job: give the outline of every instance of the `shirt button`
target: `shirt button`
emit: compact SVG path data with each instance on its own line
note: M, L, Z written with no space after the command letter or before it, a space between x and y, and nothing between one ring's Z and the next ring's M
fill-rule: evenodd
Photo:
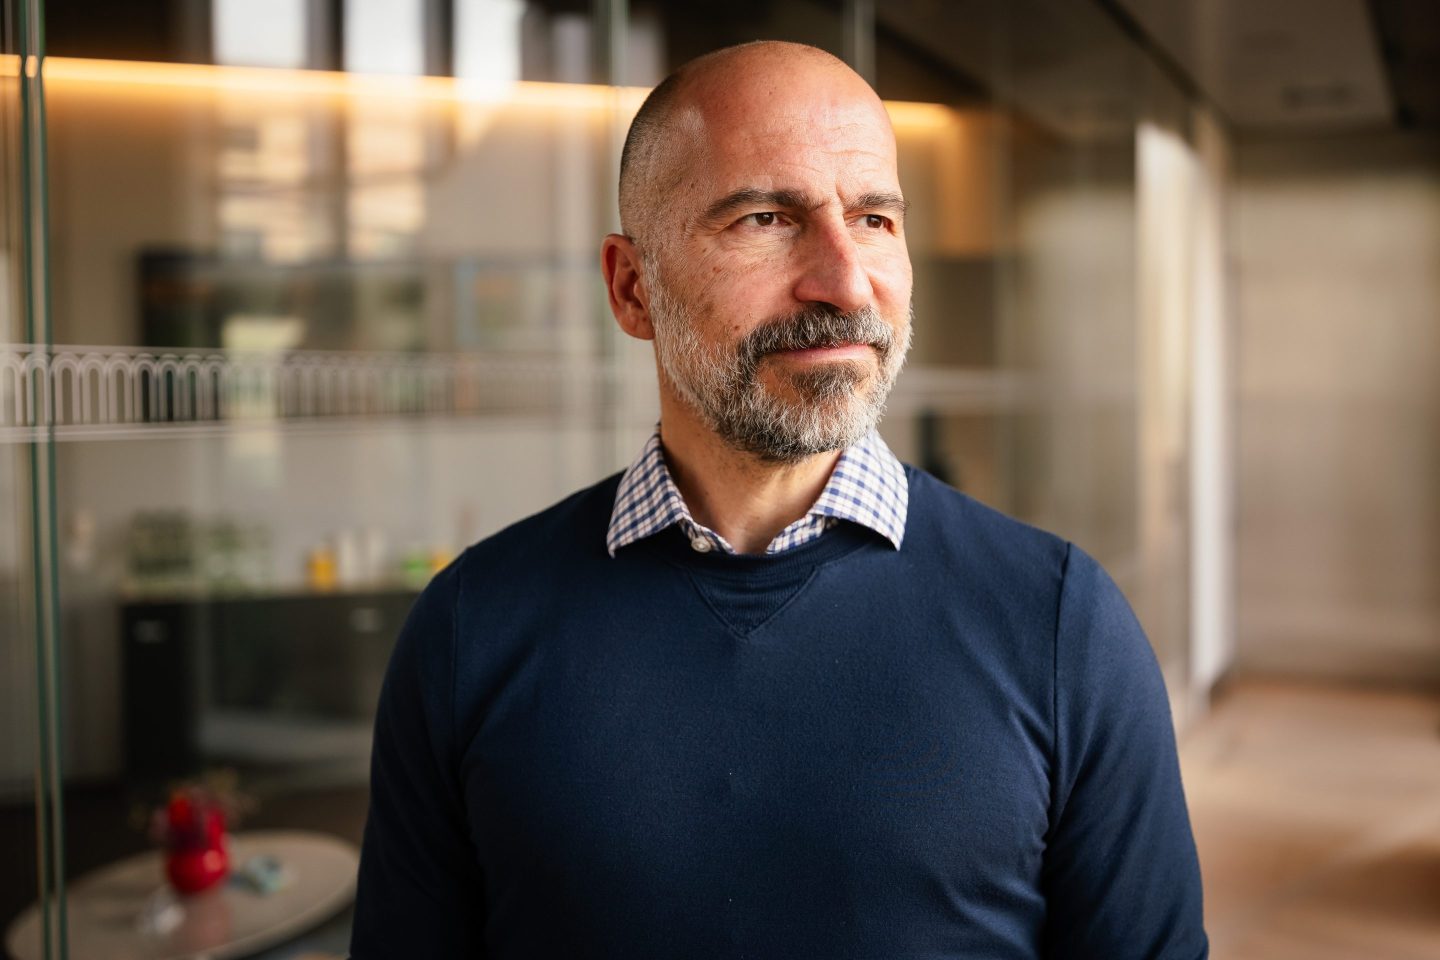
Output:
M697 552L704 553L708 552L712 549L713 545L710 540L702 536L697 536L691 539L690 543L693 549Z

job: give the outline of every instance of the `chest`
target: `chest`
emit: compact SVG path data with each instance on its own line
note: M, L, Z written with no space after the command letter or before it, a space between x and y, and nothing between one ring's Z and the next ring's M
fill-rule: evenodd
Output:
M1022 940L1040 906L1038 876L1047 822L1050 726L1044 664L1030 664L1011 626L901 601L892 615L849 590L827 590L822 580L745 636L719 617L703 615L704 598L680 590L667 601L597 621L548 615L514 648L504 680L494 685L465 756L464 781L474 843L500 903L547 901L599 937L617 911L648 916L671 908L686 916L655 920L671 931L709 928L704 942L794 936L810 946L844 919L843 956L864 940L866 917L890 917L874 934L895 949L895 918L913 915L913 935L948 937L969 950L997 909ZM701 615L674 616L680 603L693 603Z

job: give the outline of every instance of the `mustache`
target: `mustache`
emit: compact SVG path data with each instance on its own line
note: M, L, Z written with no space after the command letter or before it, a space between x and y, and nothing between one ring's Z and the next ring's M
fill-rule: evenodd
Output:
M889 357L894 348L894 334L875 309L868 305L858 310L845 312L827 304L816 304L789 315L773 319L759 326L746 335L738 346L739 355L747 366L755 366L765 355L779 351L832 347L856 343L869 345L876 349L882 362Z

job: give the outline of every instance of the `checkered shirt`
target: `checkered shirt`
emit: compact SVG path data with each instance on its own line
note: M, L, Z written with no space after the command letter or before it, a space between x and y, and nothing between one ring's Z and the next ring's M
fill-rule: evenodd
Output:
M766 548L766 554L775 554L814 540L840 520L848 520L879 532L899 550L903 537L908 505L908 484L902 465L877 433L872 432L843 452L822 492L807 514L781 531ZM612 557L619 548L679 523L694 548L701 553L715 548L734 555L735 550L721 535L693 520L666 466L658 426L640 454L624 474L618 487L607 536L607 548Z

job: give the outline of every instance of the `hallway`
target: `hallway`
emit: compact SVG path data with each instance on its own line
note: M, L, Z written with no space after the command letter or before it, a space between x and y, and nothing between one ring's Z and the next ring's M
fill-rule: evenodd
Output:
M1429 960L1440 957L1440 695L1253 680L1236 683L1218 695L1216 708L1181 740L1182 766L1205 882L1207 924L1215 960Z

